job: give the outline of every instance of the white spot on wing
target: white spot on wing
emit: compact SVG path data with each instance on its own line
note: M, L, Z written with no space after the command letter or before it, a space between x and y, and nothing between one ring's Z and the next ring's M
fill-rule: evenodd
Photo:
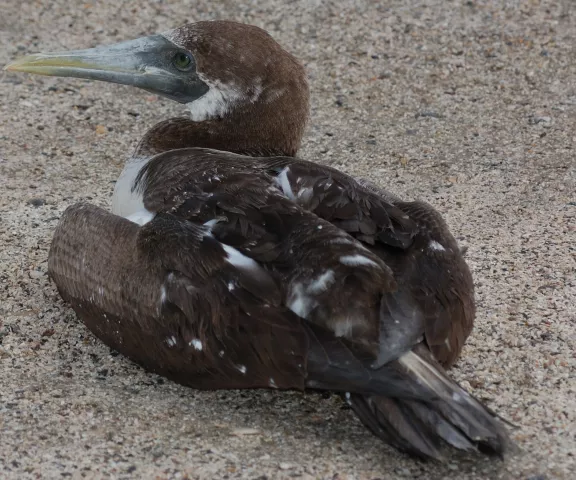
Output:
M228 245L222 244L223 248L227 254L227 261L231 264L238 268L247 269L259 269L258 263L252 259L244 255L236 249Z
M349 255L341 256L339 260L342 264L350 266L369 266L380 267L377 263L363 255L355 254L357 255Z
M332 329L336 337L349 337L352 333L354 326L364 323L361 319L356 319L348 317L344 318L337 319L333 324L333 328Z
M310 312L316 305L316 303L314 299L308 295L302 283L296 283L292 288L288 300L287 305L289 309L299 316L306 319Z
M301 281L292 283L286 303L289 309L302 318L307 318L310 313L318 303L313 296L328 289L331 284L335 281L335 272L331 269L327 269L324 273L320 274L316 279L308 282Z
M269 382L269 386L273 388L278 388L276 383L275 382L274 378L270 377Z
M347 236L343 236L339 237L336 237L330 240L330 243L335 244L350 244L354 243L354 240L351 238Z
M177 341L177 340L175 336L169 336L171 337L167 337L165 340L169 347L172 347L176 345Z
M318 277L317 279L309 284L307 290L311 293L318 293L327 289L330 284L334 282L334 270L329 269Z
M203 349L203 345L201 341L199 339L195 338L189 342L190 347L191 346L195 348L194 349L198 351L202 351Z
M438 242L434 240L431 240L429 244L429 249L435 251L445 251L445 249L443 245L442 245Z
M247 369L245 365L236 365L237 370L241 373L244 374L246 373Z
M220 222L220 219L218 218L207 221L202 225L207 226L211 231L215 225Z
M160 291L160 300L158 306L157 305L158 314L160 314L162 308L166 301L167 297L167 293L165 285L162 285Z
M282 189L282 191L287 198L295 202L297 199L292 189L289 181L288 176L289 167L285 167L278 175L275 179L276 184Z

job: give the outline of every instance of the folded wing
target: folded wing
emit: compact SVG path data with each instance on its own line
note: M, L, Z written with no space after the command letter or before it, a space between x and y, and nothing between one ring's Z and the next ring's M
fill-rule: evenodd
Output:
M362 187L344 185L346 178L335 175L307 183L281 165L206 150L192 149L165 153L154 159L139 180L146 208L154 215L143 227L84 203L68 208L59 224L49 255L49 270L63 298L70 302L81 319L104 342L150 370L195 388L255 388L326 389L343 393L361 420L378 436L401 449L425 458L441 458L441 445L500 454L507 448L507 434L494 415L447 377L430 352L455 329L449 325L455 317L451 306L459 296L444 298L425 283L441 276L447 260L423 245L443 225L420 204L402 204ZM314 192L299 195L298 185ZM455 277L442 288L451 292ZM455 250L455 243L443 246Z

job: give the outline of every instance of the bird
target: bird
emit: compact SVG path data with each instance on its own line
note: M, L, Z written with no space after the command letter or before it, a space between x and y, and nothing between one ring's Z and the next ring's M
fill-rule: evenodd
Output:
M304 66L260 27L229 21L200 21L159 34L90 49L29 55L4 67L9 71L97 80L137 87L186 105L189 114L157 122L142 138L116 182L111 212L83 202L67 207L58 224L49 250L48 271L59 292L89 330L104 343L150 371L195 389L262 389L338 392L372 434L394 447L421 459L443 460L452 449L503 457L512 443L501 418L450 378L446 370L454 363L473 327L475 312L473 280L462 251L441 215L424 201L406 201L369 182L297 156L309 116L309 87Z

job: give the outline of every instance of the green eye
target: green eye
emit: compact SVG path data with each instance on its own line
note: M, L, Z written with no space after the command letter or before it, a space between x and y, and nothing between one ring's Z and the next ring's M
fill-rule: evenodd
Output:
M173 65L178 69L184 71L189 70L192 65L192 59L190 55L183 52L179 52L174 55L173 61Z

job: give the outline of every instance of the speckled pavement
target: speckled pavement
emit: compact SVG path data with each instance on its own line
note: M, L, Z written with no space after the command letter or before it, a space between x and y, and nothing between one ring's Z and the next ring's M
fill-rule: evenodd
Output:
M456 237L466 246L477 286L478 316L476 328L453 374L488 405L519 426L512 433L521 451L502 462L454 455L444 464L422 463L395 452L372 437L338 398L311 394L248 391L196 392L147 373L95 340L60 299L46 274L48 245L61 212L79 199L109 207L113 184L136 141L156 121L182 111L178 105L126 87L75 80L0 73L0 479L70 478L161 479L504 479L543 480L576 478L576 50L576 2L547 0L233 1L102 1L90 3L59 0L26 1L4 0L0 9L0 65L28 52L88 47L159 32L193 20L227 18L260 25L306 63L312 88L313 108L302 156L369 178L408 198L425 198L446 216Z

